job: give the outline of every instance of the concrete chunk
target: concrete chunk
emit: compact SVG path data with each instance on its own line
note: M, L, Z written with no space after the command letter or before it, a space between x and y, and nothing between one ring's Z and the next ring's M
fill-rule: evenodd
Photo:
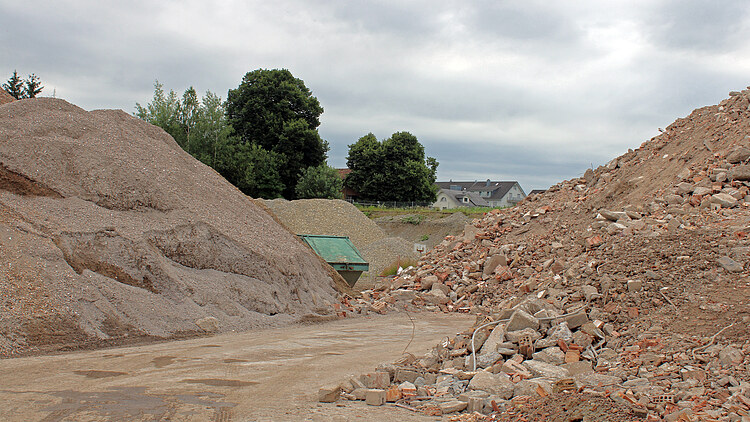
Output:
M564 368L543 362L533 360L523 361L522 365L528 369L532 376L551 380L555 380L570 377L568 370Z
M219 322L217 318L213 317L207 317L196 320L195 323L200 329L206 332L215 332L219 330Z
M747 160L750 156L750 149L742 146L739 146L729 153L726 158L729 163L736 164Z
M590 320L584 310L577 313L565 317L561 320L567 322L568 328L572 330L578 328Z
M738 200L730 195L726 193L718 193L711 196L710 201L711 203L718 204L723 208L732 208L736 206L738 202Z
M337 401L340 397L341 389L337 386L333 387L324 387L320 388L318 394L319 402L329 403Z
M448 414L462 411L467 408L468 403L463 401L455 400L450 401L446 402L440 404L440 407L442 414Z
M533 353L533 359L542 362L548 363L554 365L562 365L564 362L565 354L560 348L555 346L546 348L539 352Z
M530 328L536 330L539 328L540 323L538 319L526 312L518 308L513 314L508 322L506 327L506 331L517 331L522 330L526 328Z
M363 374L360 379L362 383L368 388L373 389L386 389L390 384L390 374L387 372L377 372L373 373Z
M513 397L514 384L510 380L508 376L504 374L495 374L485 371L479 371L472 379L469 384L468 388L474 390L480 390L485 391L490 394L499 396L504 399L509 399Z
M383 406L386 402L386 391L382 389L367 389L366 396L365 400L366 404L374 406Z
M355 397L356 400L365 400L368 389L366 388L355 388L350 394Z
M744 268L742 265L727 256L724 256L718 259L718 263L726 270L730 272L742 272Z
M395 376L394 381L398 383L407 381L412 383L420 376L419 372L413 370L405 369L397 369Z
M489 336L484 343L480 351L480 356L488 353L497 352L498 345L504 341L505 333L505 324L498 324L492 331Z
M483 275L488 276L492 274L499 265L503 266L507 266L507 257L503 254L496 254L487 259L484 265L483 271Z

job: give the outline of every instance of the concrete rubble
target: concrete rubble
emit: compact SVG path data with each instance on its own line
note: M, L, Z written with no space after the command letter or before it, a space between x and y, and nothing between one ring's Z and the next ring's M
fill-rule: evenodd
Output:
M422 257L416 266L355 297L343 296L336 310L341 315L421 310L477 314L474 327L440 342L424 356L406 355L395 363L381 365L377 371L389 373L387 401L428 415L456 413L456 420L504 420L509 415L528 415L574 396L602 402L601 420L750 421L750 286L747 265L750 248L750 165L744 164L750 156L750 90L737 93L717 106L705 107L670 125L659 136L577 179L562 182L508 210L495 210L467 225L462 236L449 236ZM340 385L342 399L359 400L355 376Z

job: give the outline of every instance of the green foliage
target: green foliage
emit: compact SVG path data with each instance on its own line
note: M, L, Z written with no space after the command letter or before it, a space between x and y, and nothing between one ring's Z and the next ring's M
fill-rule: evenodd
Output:
M184 148L189 154L191 151L191 130L196 126L199 115L200 105L195 89L191 86L184 92L182 99L178 106L178 118L181 134L184 134Z
M136 117L137 117L163 129L168 133L185 149L184 143L180 143L181 135L179 128L179 122L178 115L180 107L179 99L173 90L170 90L168 95L165 95L162 84L157 80L154 84L154 95L151 102L144 107L136 102Z
M281 181L284 185L283 196L293 200L296 194L295 189L299 175L304 168L320 166L325 162L328 145L319 135L317 131L323 109L302 80L295 78L287 69L258 69L246 74L238 88L229 91L226 109L228 120L243 143L256 144L269 151L279 154L281 160L280 173Z
M224 106L220 97L207 90L198 109L195 125L191 134L192 142L191 153L202 162L222 173L222 169L230 167L226 161L233 161L231 156L226 153L225 149L236 143L236 138L232 138L232 129L226 122ZM219 162L219 151L222 151L223 160Z
M34 98L40 93L44 87L41 84L39 77L32 73L24 81L18 74L15 69L13 73L7 82L2 85L3 89L7 91L12 96L17 99Z
M243 192L251 197L271 199L280 197L284 187L280 180L279 174L283 157L272 151L268 151L258 145L243 143L236 143L222 151L226 154L224 162L233 166L226 172L229 180Z
M428 240L430 236L426 234L425 234L420 237L420 241L426 241Z
M417 215L409 215L402 218L401 219L402 222L411 224L415 225L419 225L425 218L425 216L420 214L415 214Z
M303 169L295 189L296 196L301 199L312 198L342 199L342 194L343 182L337 170L325 164L319 166Z
M381 142L371 133L364 136L355 143L349 146L349 153L347 157L347 165L351 172L346 179L346 185L357 191L364 200L393 201L434 201L438 188L434 185L438 163L433 157L425 157L424 147L420 144L416 137L408 132L398 132Z
M25 81L25 92L26 98L34 98L41 92L44 87L42 85L39 77L32 73Z
M187 89L180 100L174 91L165 94L162 84L156 81L153 100L145 106L136 103L136 116L163 129L172 136L183 149L205 164L213 168L244 193L252 197L275 198L280 196L284 188L280 178L280 170L285 158L282 154L266 150L259 146L241 142L239 137L233 135L233 131L225 116L225 106L220 97L208 91L200 102L193 86Z

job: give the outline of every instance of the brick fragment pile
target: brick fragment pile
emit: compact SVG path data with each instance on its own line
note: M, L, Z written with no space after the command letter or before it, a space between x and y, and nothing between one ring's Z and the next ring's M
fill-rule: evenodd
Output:
M472 329L440 343L425 356L408 357L379 369L390 376L382 389L395 402L425 413L464 412L454 420L504 420L511 412L519 418L533 414L525 403L554 403L592 395L603 399L602 413L625 411L628 416L616 419L750 421L750 275L748 271L750 220L750 90L734 92L718 106L703 107L667 127L662 133L600 168L588 170L582 177L562 182L506 211L493 211L467 225L461 236L449 236L399 277L358 297L343 297L339 312L361 314L408 308L477 314L477 323ZM362 398L361 387L349 379L337 388L344 398ZM488 321L498 324L477 330L476 372L470 341L471 333Z

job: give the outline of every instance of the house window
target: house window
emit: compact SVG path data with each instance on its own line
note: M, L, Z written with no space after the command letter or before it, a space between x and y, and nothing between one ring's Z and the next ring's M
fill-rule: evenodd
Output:
M446 202L447 198L445 197L441 197L440 201L442 202Z

